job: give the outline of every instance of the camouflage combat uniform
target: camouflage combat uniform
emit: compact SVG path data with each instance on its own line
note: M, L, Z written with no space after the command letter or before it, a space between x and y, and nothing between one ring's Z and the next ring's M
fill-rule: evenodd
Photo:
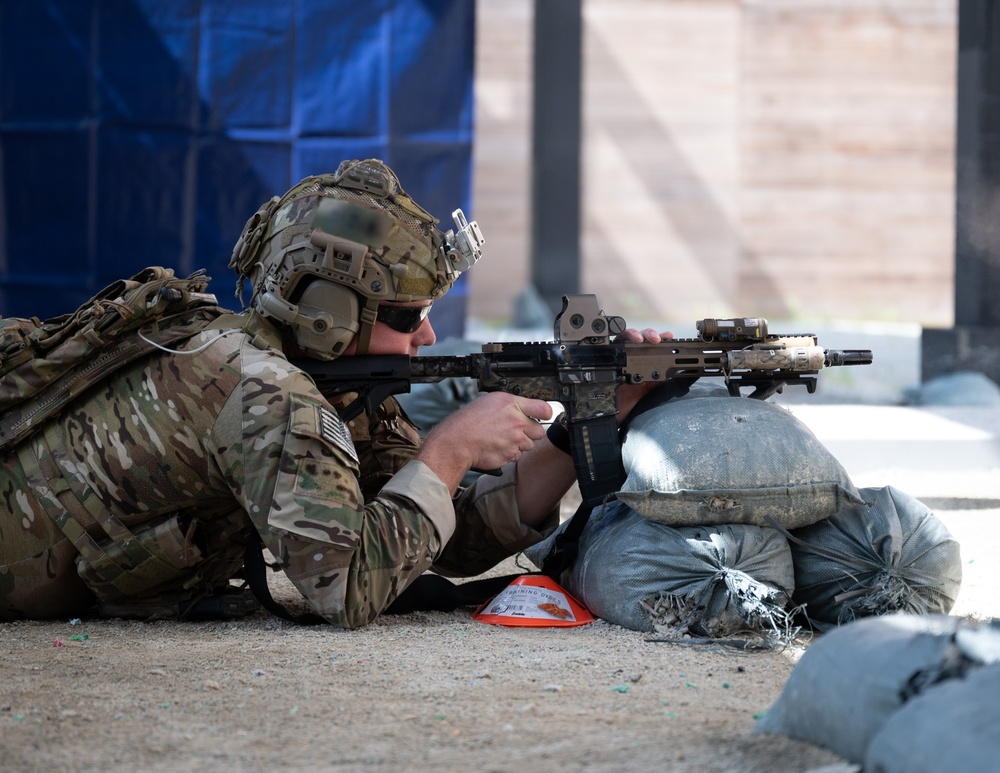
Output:
M208 329L178 348L188 353L160 353L132 363L91 389L0 460L0 619L76 616L97 604L102 614L140 616L169 608L178 600L198 598L224 587L241 565L244 548L254 527L291 581L320 615L341 626L354 627L370 622L417 576L433 565L445 574L474 576L542 536L520 524L515 501L513 465L499 478L485 476L453 501L447 488L416 456L419 440L415 429L391 398L372 416L352 420L349 431L309 378L285 360L276 330L260 317L232 318L244 328Z

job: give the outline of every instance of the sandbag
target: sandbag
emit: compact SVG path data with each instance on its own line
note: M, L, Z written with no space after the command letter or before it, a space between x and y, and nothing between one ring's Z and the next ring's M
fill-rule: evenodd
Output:
M991 663L992 656L981 645L984 627L990 636L993 628L942 615L895 615L862 619L832 630L809 647L791 674L778 700L757 724L754 732L781 734L826 748L854 763L862 763L871 740L906 702L941 682L963 676L971 670Z
M761 400L739 397L695 396L664 403L632 419L621 451L627 478L616 497L650 520L674 526L733 524L778 525L787 529L805 527L862 501L846 470L799 419L783 408Z
M963 406L1000 406L1000 386L983 373L972 371L958 371L933 378L917 387L904 393L904 403L908 405L936 407Z
M596 508L580 536L578 559L559 578L562 585L595 615L617 625L639 631L665 630L717 638L748 630L768 634L788 624L784 608L792 591L794 576L787 540L776 530L746 525L728 525L675 528L647 520L620 501ZM532 562L541 567L561 529L524 553Z
M955 679L931 688L909 702L889 718L870 742L864 760L864 770L868 773L940 773L944 771L962 771L966 773L987 773L1000 769L1000 687L1000 664L972 670L964 679ZM995 639L1000 647L1000 629Z
M880 488L864 488L859 491L866 503L853 506L811 526L792 531L791 550L795 572L795 603L805 606L805 615L818 626L839 624L858 618L901 611L919 614L948 613L953 607L961 586L962 570L959 544L926 504L892 486Z

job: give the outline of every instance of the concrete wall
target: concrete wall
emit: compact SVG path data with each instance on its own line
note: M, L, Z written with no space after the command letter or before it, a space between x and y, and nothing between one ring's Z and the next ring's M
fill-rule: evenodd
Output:
M632 320L692 320L705 316L762 315L773 319L897 321L946 326L953 323L954 168L956 0L584 0L583 292L596 292L604 309ZM470 275L469 314L482 319L506 320L529 277L532 0L478 0L473 210L487 238L487 256Z

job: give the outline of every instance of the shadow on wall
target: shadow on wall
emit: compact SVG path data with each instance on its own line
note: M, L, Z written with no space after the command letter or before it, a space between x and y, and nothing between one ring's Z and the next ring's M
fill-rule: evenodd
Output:
M616 111L595 112L594 126L621 146L632 149L626 157L632 162L628 174L641 181L649 198L658 203L658 210L690 254L692 263L722 303L739 307L743 281L750 277L759 286L758 293L772 300L768 314L781 318L791 313L782 300L782 293L752 250L745 249L739 231L712 190L686 157L668 128L656 115L599 36L591 34L587 41L590 61L615 88L615 99L627 106L619 112L628 120L616 119ZM610 232L592 217L587 226L595 229L594 255L613 254L621 249L621 234ZM648 277L627 275L620 280L633 292L643 293L648 308L658 308L662 299L652 297L657 285L650 286ZM656 139L646 153L635 146L637 136ZM619 259L621 266L630 266L629 260ZM649 263L639 262L640 269Z

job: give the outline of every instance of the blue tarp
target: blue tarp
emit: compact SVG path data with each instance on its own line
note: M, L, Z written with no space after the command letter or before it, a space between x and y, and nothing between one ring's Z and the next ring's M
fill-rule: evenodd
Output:
M45 317L70 311L109 283L151 265L171 266L180 274L206 267L222 304L234 307L235 280L226 265L242 226L260 203L308 175L331 171L345 158L381 157L397 171L408 192L450 228L452 210L459 205L470 215L474 3L464 0L303 0L292 3L250 0L4 0L0 5L0 315ZM465 291L461 283L433 312L438 333L461 334Z

